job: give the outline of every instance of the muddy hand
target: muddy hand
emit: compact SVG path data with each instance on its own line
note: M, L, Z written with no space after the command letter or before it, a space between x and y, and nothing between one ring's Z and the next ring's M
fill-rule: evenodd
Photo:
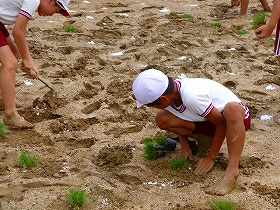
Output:
M33 79L38 79L39 73L37 69L29 68L30 67L25 67L23 63L22 62L21 70L27 74L28 74L29 77Z
M197 175L201 175L206 173L212 169L214 165L214 160L213 160L210 158L205 158L201 160L200 160L195 170L194 169L194 174Z

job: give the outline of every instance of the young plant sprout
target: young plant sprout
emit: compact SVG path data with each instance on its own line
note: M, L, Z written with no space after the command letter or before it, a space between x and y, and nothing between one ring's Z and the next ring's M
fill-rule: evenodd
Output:
M171 151L175 150L176 146L176 141L172 139L168 138L156 137L152 138L145 138L143 142L144 144L144 150L143 148L144 154L144 158L148 160L153 160L157 158L162 157L166 154L166 151Z
M174 170L178 170L186 168L188 161L189 160L184 158L182 159L173 159L170 164L171 165L171 169Z
M236 33L240 35L248 34L249 32L245 30L237 30Z
M219 22L212 22L211 25L213 27L221 27L221 23Z
M76 27L72 26L67 26L66 28L65 26L65 31L68 33L72 33L77 32L77 31Z
M259 13L255 14L252 20L252 24L254 29L255 29L261 26L262 25L266 24L266 16L268 16L264 13Z
M38 163L38 158L35 156L25 152L22 152L19 157L18 159L19 163L20 166L24 168L28 168L34 166Z
M4 123L1 122L0 125L0 135L1 137L5 136L6 132L6 125L5 127Z
M213 210L235 210L235 208L234 204L230 201L215 200L213 201L209 201L209 204Z
M184 14L183 17L185 19L193 18L192 17L192 15L188 14Z
M78 190L70 189L68 198L67 199L67 200L75 210L78 209L83 206L87 198L87 195L85 190Z

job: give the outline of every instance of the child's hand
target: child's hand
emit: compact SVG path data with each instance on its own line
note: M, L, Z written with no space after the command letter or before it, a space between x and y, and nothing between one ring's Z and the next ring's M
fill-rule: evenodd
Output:
M261 39L266 38L270 36L271 36L272 32L273 32L274 28L268 26L268 25L264 25L260 27L255 30L255 33L257 37Z
M22 63L21 70L28 74L30 78L31 77L33 79L38 79L39 73L36 67L37 66L30 67L32 66L28 67L23 64L25 63Z
M186 150L182 149L181 151L181 155L180 158L188 159L189 160L193 160L192 152L190 148L189 148Z
M214 165L215 161L214 163L214 160L209 157L207 157L202 159L201 159L198 164L195 170L194 169L194 174L197 175L201 175L206 173L212 169Z

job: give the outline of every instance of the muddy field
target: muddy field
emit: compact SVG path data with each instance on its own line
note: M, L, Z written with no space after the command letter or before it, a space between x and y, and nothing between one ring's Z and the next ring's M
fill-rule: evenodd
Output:
M9 129L4 137L0 137L0 210L14 209L29 210L72 209L66 201L70 189L86 190L88 198L82 209L141 209L204 210L211 209L208 201L219 200L233 201L236 205L236 209L249 210L256 209L261 210L280 209L280 184L279 125L274 121L279 113L279 92L280 84L279 67L273 51L274 37L263 40L257 39L250 21L254 14L263 11L258 0L250 1L248 16L239 17L239 7L229 8L230 1L165 1L155 0L93 1L71 0L70 7L72 16L68 18L57 15L50 17L37 17L30 21L27 36L31 51L42 77L52 84L56 92L53 92L40 81L31 80L19 70L16 83L17 101L25 106L18 111L28 120L36 124L35 129L22 131ZM163 157L154 161L147 161L143 156L143 138L156 136L176 138L173 134L161 131L155 125L154 120L157 110L152 108L136 109L136 103L131 89L133 81L140 72L150 68L157 68L175 78L179 76L210 78L231 88L249 107L253 116L253 125L247 133L245 145L240 166L239 184L230 194L221 197L206 194L202 189L213 184L221 178L227 166L228 156L226 144L223 145L214 167L207 175L195 176L192 172L193 166L206 154L202 152L190 162L185 170L173 171L170 166L170 161L180 155L180 144L178 143L175 151L169 152ZM17 158L21 152L28 152L38 157L40 162L34 167L25 170L18 165ZM209 139L198 136L197 140L206 144ZM236 30L245 30L250 33L243 35L237 34ZM64 28L75 27L76 32L66 32ZM211 26L212 22L221 22L221 27ZM190 14L192 18L183 18L184 14Z

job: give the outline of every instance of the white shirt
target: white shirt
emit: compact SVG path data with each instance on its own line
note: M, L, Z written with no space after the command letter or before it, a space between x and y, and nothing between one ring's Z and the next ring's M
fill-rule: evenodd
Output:
M211 112L214 107L218 109L221 113L223 111L226 104L230 102L236 102L241 103L241 101L234 93L224 86L214 81L209 79L197 78L187 78L180 80L175 80L177 87L182 99L183 103L181 106L177 107L173 103L165 109L180 118L184 120L192 121L196 122L205 121L206 119L205 117Z
M0 0L0 22L5 25L9 25L13 24L17 21L19 14L23 15L29 19L31 19L34 14L37 10L40 4L40 0Z

